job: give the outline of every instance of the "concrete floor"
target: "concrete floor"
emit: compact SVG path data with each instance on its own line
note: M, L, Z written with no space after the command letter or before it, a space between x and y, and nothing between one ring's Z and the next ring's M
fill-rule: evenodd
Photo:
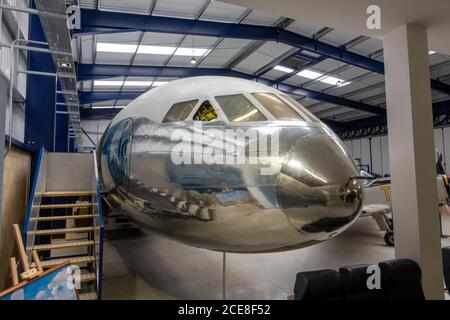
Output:
M104 299L222 299L222 253L187 246L126 223L125 228L107 231L104 252ZM263 254L227 254L227 299L286 299L292 293L296 272L328 268L336 269L346 265L378 262L394 258L394 249L385 245L382 232L378 230L375 221L370 218L360 218L351 228L336 238L309 248L279 253ZM444 230L450 234L450 217L444 217ZM443 245L450 245L450 239L443 239Z

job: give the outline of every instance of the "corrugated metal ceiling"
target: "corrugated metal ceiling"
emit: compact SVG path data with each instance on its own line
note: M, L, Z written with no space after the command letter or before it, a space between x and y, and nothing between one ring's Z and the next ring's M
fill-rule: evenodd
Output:
M253 45L255 50L237 62L233 70L253 74L270 64L294 48L283 44L272 42L261 43L257 47L253 41L236 39L220 39L208 37L152 33L132 32L93 36L89 35L83 36L73 44L76 59L82 63L114 64L135 65L192 67L187 56L175 56L169 57L162 55L96 52L96 43L103 42L182 47L191 48L193 38L195 47L210 49L206 56L200 57L198 67L207 67L222 68ZM217 1L199 0L80 0L80 6L87 8L97 8L101 10L125 12L214 21L271 26L280 21L281 17ZM377 106L384 107L385 102L383 81L385 77L354 66L350 66L332 59L326 59L308 69L352 83L341 87L295 75L283 81L286 83L358 101L362 101ZM382 61L382 40L362 38L356 34L349 34L321 26L306 25L300 21L295 21L285 29L301 34L338 46L342 46L351 51ZM319 103L315 100L296 96L306 106L311 106L311 111L322 117L340 121L346 121L371 116L371 114L328 103ZM429 56L432 76L450 84L450 57L437 53ZM287 74L270 68L262 77L275 80ZM83 91L97 90L89 80L78 86ZM436 100L446 98L441 93L434 92L432 97ZM120 105L127 101L114 101L112 105ZM172 80L160 78L154 80L163 81ZM105 101L98 104L105 105Z

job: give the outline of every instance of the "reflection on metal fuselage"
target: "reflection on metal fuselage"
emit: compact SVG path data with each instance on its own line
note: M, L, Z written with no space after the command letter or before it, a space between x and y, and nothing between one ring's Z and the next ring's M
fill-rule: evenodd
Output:
M266 252L302 248L330 238L346 229L358 216L362 203L363 191L358 181L351 178L359 175L357 169L347 154L340 140L326 127L320 123L273 121L242 123L207 122L203 124L203 129L214 129L220 131L242 129L269 134L278 133L279 151L277 155L249 149L251 139L258 139L258 135L243 140L249 157L244 165L231 161L224 164L190 163L175 164L172 157L174 148L181 143L192 144L192 160L197 150L194 142L188 139L196 130L194 122L170 123L158 123L146 118L125 118L109 127L102 138L98 150L101 182L109 203L116 204L134 221L144 227L190 245L219 251L238 252ZM261 170L270 167L274 174L262 175ZM224 148L232 160L235 154ZM180 130L177 135L179 140L173 139L175 130ZM223 145L233 143L225 138ZM257 163L248 160L257 158Z

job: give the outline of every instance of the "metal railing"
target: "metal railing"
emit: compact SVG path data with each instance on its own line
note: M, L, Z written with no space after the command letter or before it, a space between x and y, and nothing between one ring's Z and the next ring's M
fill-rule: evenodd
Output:
M27 254L29 259L31 258L31 252L33 249L35 242L35 232L37 228L38 223L36 218L38 218L39 214L43 191L44 193L46 189L47 167L47 152L43 147L39 151L38 159L30 195L27 208L26 215L24 223L22 232Z
M65 191L57 188L62 183L70 180L69 184L74 183L74 175L65 177L61 177L62 173L58 171L54 172L55 160L62 161L67 161L66 153L48 153L43 147L39 151L38 159L28 204L22 233L28 257L31 259L31 252L34 248L40 207L43 194L47 191ZM82 178L83 186L80 190L85 190L90 187L93 192L90 200L92 204L92 222L94 230L89 236L89 240L94 241L94 246L90 249L89 254L95 257L94 266L97 280L96 285L98 299L101 299L102 293L103 251L104 225L102 209L100 188L98 176L96 155L92 152L92 167L88 170L82 169L74 174L90 174L87 179ZM64 172L70 172L70 166L62 167ZM47 171L47 167L52 168L52 171ZM58 155L65 156L61 159ZM86 157L90 154L82 154ZM78 153L76 155L82 155Z
M101 198L100 188L98 175L96 154L94 149L94 152L92 154L94 166L93 165L92 186L92 190L96 190L92 197L94 220L94 253L96 264L97 288L97 295L98 299L101 299L102 293L102 282L103 260L103 250L104 228L103 216ZM98 219L95 218L95 215L98 215Z

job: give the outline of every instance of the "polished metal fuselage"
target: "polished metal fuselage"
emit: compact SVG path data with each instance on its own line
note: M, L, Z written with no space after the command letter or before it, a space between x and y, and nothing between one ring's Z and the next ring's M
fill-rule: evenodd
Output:
M225 163L207 163L195 160L199 153L205 152L205 142L190 138L198 132L195 121L168 123L158 123L146 118L130 118L114 123L108 128L102 138L97 152L102 188L108 203L118 207L136 223L146 228L190 245L214 250L232 252L267 252L300 248L323 241L335 236L350 226L360 212L363 196L363 189L355 178L359 174L341 141L324 124L301 121L270 121L241 123L207 122L202 124L202 131L212 129L223 133L224 141L215 147L212 153ZM250 146L261 136L253 133L261 133L271 137L276 134L279 143L277 153L271 153L271 143L261 144L256 150ZM182 145L191 147L191 163L174 163L174 151ZM245 150L247 158L244 164L234 160L237 156L236 150ZM238 143L224 133L232 130L237 136L244 135L244 139L237 139ZM261 174L267 169L271 174Z

